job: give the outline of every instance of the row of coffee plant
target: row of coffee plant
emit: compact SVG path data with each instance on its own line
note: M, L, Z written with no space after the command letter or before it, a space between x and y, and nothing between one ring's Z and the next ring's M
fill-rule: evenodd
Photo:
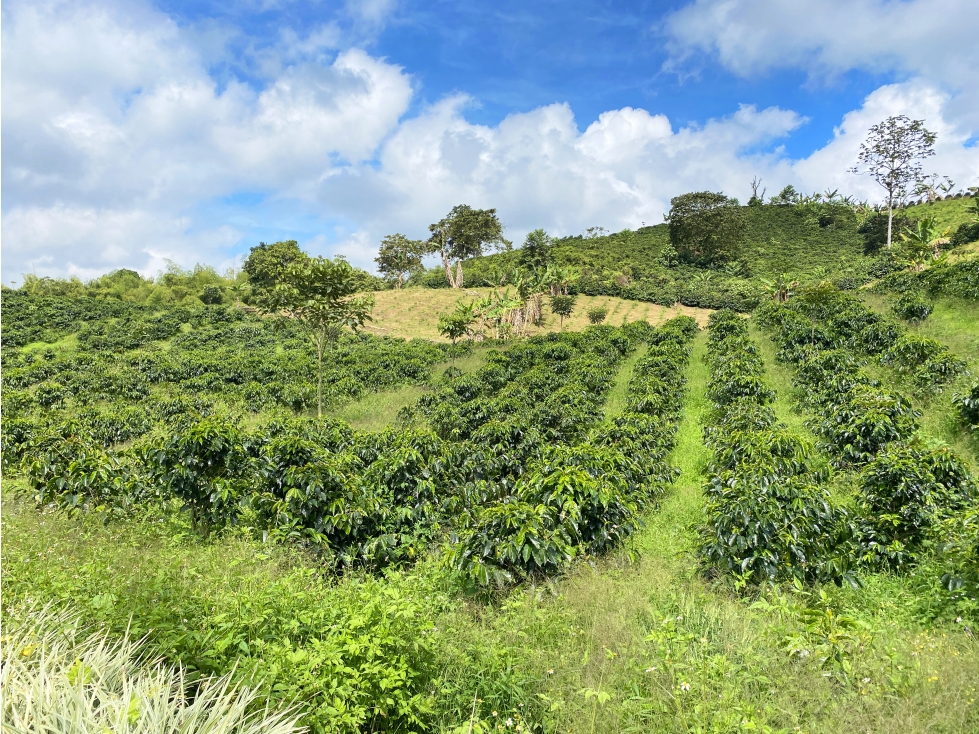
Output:
M791 303L791 310L811 318L819 327L819 333L811 332L811 340L821 339L824 345L872 357L903 375L909 384L916 389L939 391L952 380L966 370L966 363L957 357L941 342L918 334L868 308L856 296L830 288L817 288Z
M797 368L794 378L802 406L816 414L809 426L823 442L823 448L838 468L851 473L857 490L852 500L854 520L850 542L856 554L866 566L901 568L913 563L927 548L934 545L942 524L977 501L977 486L965 462L947 447L935 445L919 435L918 413L908 398L887 388L864 370L852 350L860 344L864 353L886 353L888 349L874 347L891 326L853 306L849 299L816 293L785 305L769 304L756 315L760 323L770 330L779 348L777 357ZM820 316L819 324L809 314Z
M453 565L481 585L501 585L526 578L543 576L560 570L578 556L599 554L622 541L637 529L643 511L649 508L677 476L665 459L673 447L685 390L682 372L689 355L689 342L698 329L689 317L678 317L653 332L636 324L626 330L633 339L646 339L649 351L638 360L628 389L626 413L598 423L600 404L614 374L608 370L584 372L568 369L571 380L564 380L551 363L545 373L530 369L531 383L543 387L545 379L555 381L553 396L573 397L563 421L555 421L556 411L534 405L537 398L527 384L498 393L495 407L522 416L515 425L511 419L492 430L494 441L482 450L494 454L511 452L523 460L494 462L517 470L480 481L468 488L478 496L463 510L451 556ZM455 407L461 413L470 405L479 415L496 412L475 405L480 399L473 395ZM540 444L541 428L549 438ZM615 344L604 346L597 356Z
M76 334L79 348L7 347L2 351L3 467L11 468L31 452L31 446L51 432L62 437L85 434L105 448L135 439L189 418L221 414L261 413L268 416L310 410L316 399L316 354L308 341L285 325L228 308L173 309L153 314L145 307L92 300L98 307ZM467 344L455 346L358 334L342 337L325 371L327 406L395 386L428 381L432 365L472 348ZM87 304L91 299L33 299L19 296L3 303L4 333L10 320L17 324L51 312L51 301L70 310ZM85 335L100 334L118 343L133 323L146 341L129 342L123 351L101 350ZM80 318L92 314L83 310L72 314ZM120 316L113 309L134 309Z
M770 405L776 394L765 384L763 360L751 339L745 319L731 311L718 311L710 318L707 362L710 372L706 394L713 404L704 429L705 444L714 452L706 483L706 520L700 531L700 553L705 565L734 574L746 583L763 583L791 577L802 581L853 579L846 549L850 525L847 511L833 503L825 484L831 469L811 443L778 423Z
M109 446L79 421L68 420L27 435L22 446L27 478L39 501L125 513L148 502L180 502L202 533L234 522L308 544L341 563L375 566L416 557L426 546L454 531L468 548L482 532L479 583L516 581L531 573L557 571L579 552L598 553L618 542L635 528L640 512L673 476L664 463L682 397L681 370L694 322L681 318L656 331L643 324L621 329L602 325L583 332L535 337L489 357L487 365L469 376L450 368L438 389L427 395L415 412L430 416L435 431L417 427L360 434L337 420L281 419L249 431L231 417L176 414L166 426L128 444ZM656 342L640 363L641 373L631 384L628 414L603 424L603 402L623 356L644 339ZM508 515L490 542L484 531L494 510L518 511L531 508L531 521L558 528L553 545L527 543L493 574L488 557L508 557L507 545L528 534Z

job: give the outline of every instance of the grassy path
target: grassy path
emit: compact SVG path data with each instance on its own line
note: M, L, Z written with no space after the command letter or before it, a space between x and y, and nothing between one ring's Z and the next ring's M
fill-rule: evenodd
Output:
M355 430L370 431L380 431L394 424L398 413L402 408L415 403L427 390L424 385L405 385L397 388L367 395L337 408L329 414L348 422ZM478 348L470 354L453 360L435 364L430 368L431 375L438 375L448 367L453 366L467 373L475 371L485 363L488 349Z
M624 359L617 374L614 384L608 394L605 405L605 418L611 418L621 414L625 409L627 401L629 383L632 377L636 363L648 350L647 344L641 344L633 353Z

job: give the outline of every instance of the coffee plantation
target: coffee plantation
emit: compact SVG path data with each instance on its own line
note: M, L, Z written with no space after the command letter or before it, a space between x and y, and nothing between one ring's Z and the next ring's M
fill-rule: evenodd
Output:
M227 704L216 692L247 691L241 714L325 732L700 732L979 731L979 473L979 364L971 260L942 261L920 272L869 272L851 214L807 224L796 206L749 211L749 224L836 233L849 259L831 281L810 278L783 293L767 292L732 266L718 279L657 281L659 270L678 267L669 257L633 281L587 272L568 290L669 303L663 318L629 322L607 304L585 309L577 332L554 313L539 312L536 336L505 328L480 333L470 322L450 340L401 339L381 321L371 333L338 329L323 361L323 417L317 417L317 350L300 326L211 278L198 298L174 302L118 300L109 276L77 293L44 293L38 283L2 295L3 573L4 669L22 677L49 650L66 650L69 685L89 686L97 650L116 644L136 676L174 675L173 717L196 700ZM662 233L651 229L607 240L637 253ZM721 308L691 319L672 306L682 289L684 303ZM374 413L369 431L340 417L359 405ZM488 277L487 258L473 262L466 279ZM103 675L104 696L121 696ZM754 229L746 251L762 247ZM572 241L554 244L561 258Z

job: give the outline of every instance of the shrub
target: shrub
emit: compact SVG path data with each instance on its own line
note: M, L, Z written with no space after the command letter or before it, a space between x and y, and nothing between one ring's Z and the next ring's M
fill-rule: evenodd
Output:
M947 448L928 450L913 443L895 442L884 449L861 473L861 513L864 519L863 543L871 557L894 566L904 565L912 560L932 525L965 506L975 496L975 487L964 463Z
M184 508L190 511L193 526L207 532L213 527L221 527L235 520L239 513L240 478L246 470L247 459L239 431L233 424L214 418L205 418L195 422L186 422L175 428L170 435L157 441L146 449L144 456L158 480L163 483L174 496L184 502Z
M979 431L979 383L975 383L968 392L962 395L956 394L953 397L953 402L958 409L962 421L972 430Z
M894 304L892 309L896 315L905 320L915 322L924 320L927 316L931 314L933 307L919 292L913 291L908 291L900 296Z
M590 323L595 324L599 324L604 322L608 314L608 308L604 306L594 306L587 311L587 316Z

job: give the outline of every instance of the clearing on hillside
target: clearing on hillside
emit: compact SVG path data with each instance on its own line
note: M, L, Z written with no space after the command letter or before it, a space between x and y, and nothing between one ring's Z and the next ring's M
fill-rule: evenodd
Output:
M381 336L430 339L436 341L448 341L439 334L437 328L439 314L451 311L459 301L476 301L494 291L488 288L440 289L409 288L377 292L372 321L366 331ZM646 321L656 326L678 315L692 316L702 328L706 323L712 310L678 305L670 307L607 296L579 296L574 311L564 322L564 331L580 331L588 325L587 310L597 306L604 306L609 310L605 323L616 325L626 322ZM542 327L527 326L527 335L560 331L559 319L551 313L545 300L545 322Z

